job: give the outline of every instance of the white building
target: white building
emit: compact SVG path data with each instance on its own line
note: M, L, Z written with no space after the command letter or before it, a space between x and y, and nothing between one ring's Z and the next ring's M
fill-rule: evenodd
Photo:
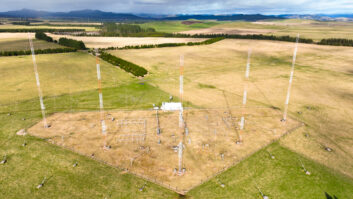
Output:
M179 102L163 102L161 108L161 110L166 111L178 111L182 109L182 104Z

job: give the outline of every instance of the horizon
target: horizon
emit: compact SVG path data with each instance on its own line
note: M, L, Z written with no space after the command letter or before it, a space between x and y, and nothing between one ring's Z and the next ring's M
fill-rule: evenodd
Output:
M353 15L353 12L347 12L327 13L284 13L274 14L254 13L239 13L241 12L214 14L216 13L168 13L164 14L160 13L137 12L124 12L108 11L100 9L95 9L87 8L71 10L63 11L53 11L41 9L20 8L22 9L7 10L5 11L0 11L2 13L8 12L23 11L27 10L28 11L44 12L57 13L66 13L80 11L97 11L110 13L123 14L144 15L167 16L188 15L212 15L216 16L245 15L263 15L272 16L291 15Z
M74 2L65 0L59 2L55 1L33 0L31 4L21 9L27 9L39 11L58 12L68 12L78 10L98 10L106 12L142 14L167 15L185 15L198 14L202 15L207 14L218 15L241 14L283 15L284 14L306 15L329 14L352 14L353 6L353 2L346 0L333 1L323 0L316 1L310 0L300 0L293 2L284 2L280 0L268 0L262 1L256 0L252 0L244 2L240 2L232 0L224 0L215 2L208 0L187 1L185 0L125 0L117 2L110 0L101 0L98 5L97 2L92 0L78 0ZM0 0L2 7L0 8L0 12L4 12L21 10L18 5L23 5L27 3L23 0Z

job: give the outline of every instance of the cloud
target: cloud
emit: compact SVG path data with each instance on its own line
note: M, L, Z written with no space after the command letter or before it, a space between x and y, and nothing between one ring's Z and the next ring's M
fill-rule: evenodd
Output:
M24 8L40 10L57 11L66 11L82 9L98 9L106 11L118 12L141 13L168 14L178 14L182 13L187 14L204 14L208 13L219 14L241 13L248 14L260 13L265 14L284 14L288 13L303 14L330 13L353 13L353 0L297 0L293 1L277 0L220 0L216 1L212 0L117 0L59 0L31 0L30 4L27 0L0 0L0 11L16 10Z

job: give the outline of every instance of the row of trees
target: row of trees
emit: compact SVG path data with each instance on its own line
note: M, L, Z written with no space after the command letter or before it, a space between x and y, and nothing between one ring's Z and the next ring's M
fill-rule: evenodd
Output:
M353 40L347 39L331 38L329 39L323 39L319 42L318 43L318 44L322 45L326 45L343 46L353 46Z
M296 37L286 36L265 35L259 34L250 34L244 35L234 34L228 35L230 34L197 34L193 35L185 34L171 34L173 38L174 37L183 37L202 38L215 38L220 37L232 39L244 39L263 40L272 40L283 41L294 42L296 41ZM315 42L311 39L300 38L299 41L301 43L313 43Z
M57 48L53 49L39 49L35 50L35 54L47 54L58 53L73 52L77 51L76 49L68 48ZM14 56L25 55L29 55L31 54L31 50L23 50L19 51L0 51L0 56Z
M13 25L30 25L30 22L28 21L23 21L19 22L12 22Z
M217 38L212 38L201 42L197 42L179 43L170 43L156 44L152 44L140 45L132 46L116 47L111 47L105 48L105 50L109 50L126 49L136 49L151 48L155 48L170 47L185 46L204 45L208 45L219 41L225 39L222 37L215 37Z
M83 50L87 49L84 43L85 42L75 40L73 39L64 38L60 38L58 42L59 44L65 46L73 48L79 50ZM56 40L53 40L53 38L49 36L48 36L43 32L36 32L35 36L37 39L44 40L48 42L57 42Z
M87 49L85 45L82 41L78 41L73 39L64 38L60 38L58 42L61 45L73 48L79 50L83 50Z
M35 38L40 40L44 40L48 42L53 42L54 41L52 37L48 36L43 32L36 32L35 37Z
M151 28L144 29L139 26L140 25L126 24L117 24L114 22L105 22L103 25L101 35L106 36L128 36L131 34L141 33L144 32L144 33L149 32L155 32L155 29Z
M142 77L148 73L148 71L144 68L135 64L122 59L105 52L101 51L100 54L100 58L116 66L120 66L119 67L127 72L131 73L135 76L140 77L138 76Z

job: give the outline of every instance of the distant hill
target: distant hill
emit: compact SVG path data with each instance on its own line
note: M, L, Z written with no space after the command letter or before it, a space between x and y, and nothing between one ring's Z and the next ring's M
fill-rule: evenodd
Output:
M305 14L307 15L289 14L285 14L287 15L279 15L280 17L289 18L303 19L307 19L323 21L353 21L353 14L319 14L311 15Z
M234 20L238 20L253 21L269 19L284 19L281 17L269 15L253 14L246 15L242 14L234 14L232 15L179 15L172 17L167 17L162 19L169 20L186 20L190 19L205 20L217 20L221 21Z
M298 18L305 19L324 20L353 20L353 14L337 14L327 15L323 14L313 15L299 15L295 14L277 15L246 14L218 15L213 15L209 14L203 15L178 15L170 16L154 14L141 14L137 15L126 13L122 13L106 12L98 10L81 10L66 12L55 12L41 11L25 9L13 11L0 12L0 17L25 18L33 18L56 19L73 19L77 20L106 21L134 21L157 20L186 20L190 19L205 20L218 20L223 21L232 20L236 20L253 21L271 19Z
M40 11L25 9L21 10L4 12L0 12L0 17L4 17L27 18L48 18L71 19L81 19L88 20L86 19L95 20L114 20L118 21L131 20L144 20L147 18L140 17L132 14L105 12L97 10L82 10L66 12L54 12Z
M241 20L252 21L268 19L281 19L282 17L262 15L259 14L251 15L236 14L232 15L182 15L170 16L141 14L139 16L131 14L116 13L110 12L105 12L98 10L82 10L66 12L55 12L39 11L27 9L23 9L21 10L4 12L0 12L0 17L30 18L51 18L66 19L97 20L101 21L102 20L113 20L117 21L132 20L138 21L139 20L186 20L190 19L207 20Z

